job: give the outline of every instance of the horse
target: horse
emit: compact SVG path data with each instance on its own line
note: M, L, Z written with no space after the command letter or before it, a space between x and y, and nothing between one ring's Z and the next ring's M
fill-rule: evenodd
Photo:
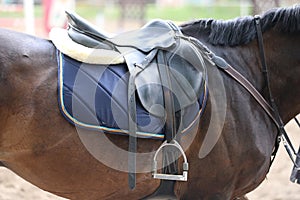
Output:
M137 174L136 189L130 190L127 184L127 172L119 170L126 162L117 160L112 148L101 148L110 142L122 149L127 149L128 137L104 133L96 134L90 130L78 130L61 115L57 101L57 58L56 49L51 41L33 36L5 29L0 29L0 128L0 158L1 164L23 178L42 189L67 199L141 199L153 194L160 184L160 180L152 178L150 171ZM270 167L272 153L278 138L278 129L272 120L254 99L240 84L216 67L208 66L208 82L209 94L206 108L201 118L193 130L181 139L190 143L185 153L189 161L189 176L187 182L176 181L174 191L177 199L246 199L245 195L256 188L265 179ZM273 9L263 14L261 20L266 58L270 74L270 87L283 122L287 123L300 112L299 96L300 92L300 58L297 54L300 50L300 5L294 7ZM209 19L202 19L181 25L181 30L185 35L194 37L207 46L212 52L221 57L251 82L256 89L266 98L268 92L265 85L253 17L249 16L226 21ZM155 152L163 141L138 138L138 152ZM119 166L112 168L106 163L102 163L90 154L90 150L83 145L83 141L89 141L95 150ZM142 156L136 162L152 163L152 156Z

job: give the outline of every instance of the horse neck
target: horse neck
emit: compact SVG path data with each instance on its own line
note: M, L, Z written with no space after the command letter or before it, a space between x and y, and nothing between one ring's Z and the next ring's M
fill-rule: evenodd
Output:
M280 115L285 123L289 121L298 114L300 113L300 106L299 102L300 94L300 59L299 55L300 47L299 45L300 41L299 33L288 34L286 33L279 33L278 31L270 30L263 34L265 51L266 57L266 61L269 73L270 83L270 88L276 104L279 110ZM270 102L268 98L268 92L262 71L262 67L257 39L246 45L232 47L224 46L213 46L209 44L205 44L214 51L218 55L222 57L231 65L235 68L252 83L257 90L265 97L268 102Z
M296 44L300 44L299 33L287 34L277 32L273 30L270 30L263 34L266 58L266 62L269 70L271 90L283 121L286 123L298 114L300 113L299 94L300 96L300 58L298 54L300 47ZM262 71L262 67L257 39L245 45L235 46L234 47L213 45L207 42L207 35L196 32L196 34L191 33L192 36L195 36L207 46L216 54L224 58L230 65L236 69L251 82L254 86L266 99L269 102L267 89Z
M281 116L284 122L286 123L298 114L300 113L300 106L299 102L300 94L300 59L299 55L300 47L299 48L300 40L299 33L280 33L273 30L270 30L263 35L264 39L264 43L266 56L266 60L270 73L270 87L273 95Z

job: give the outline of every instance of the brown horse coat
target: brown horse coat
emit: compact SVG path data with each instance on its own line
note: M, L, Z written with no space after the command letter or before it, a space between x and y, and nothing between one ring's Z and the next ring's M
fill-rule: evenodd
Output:
M119 155L106 149L108 139L122 149L127 149L128 138L112 135L96 134L86 130L77 130L62 117L59 111L57 101L57 70L55 49L50 41L11 31L0 29L0 160L8 168L37 186L52 193L71 199L140 199L154 192L160 182L151 178L151 173L141 173L137 175L137 186L134 191L130 191L127 184L127 173L109 167L95 159L88 151L95 150L120 167L128 163L114 159ZM233 199L244 195L258 186L264 179L269 169L271 154L275 143L277 132L275 125L248 92L232 79L212 66L209 70L209 83L210 97L203 117L191 133L182 138L182 144L192 142L186 152L190 164L189 181L176 183L175 191L178 199ZM300 6L294 8L280 9L269 12L263 17L264 41L271 78L271 88L283 119L286 123L300 112L299 96L300 92L300 33ZM262 94L266 96L255 36L252 17L229 21L201 20L181 26L184 33L198 38L217 54L225 59L249 80ZM139 139L138 144L138 152L153 152L160 146L160 141ZM152 156L147 156L138 161L146 168L150 168ZM89 150L82 144L86 141L91 145Z

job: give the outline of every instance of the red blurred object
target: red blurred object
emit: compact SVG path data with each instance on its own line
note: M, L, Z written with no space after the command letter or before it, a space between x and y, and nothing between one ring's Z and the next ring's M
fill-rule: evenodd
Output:
M44 27L46 32L49 33L50 29L54 27L59 27L66 28L67 24L66 21L65 10L75 9L75 1L73 0L43 0L42 3L43 3L44 17Z
M49 26L49 12L50 14L51 5L53 0L43 0L42 2L43 6L44 16L44 27L46 32L49 33L52 27Z

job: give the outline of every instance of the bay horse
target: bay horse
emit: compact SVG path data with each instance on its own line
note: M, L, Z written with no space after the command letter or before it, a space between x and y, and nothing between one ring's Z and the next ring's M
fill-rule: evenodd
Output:
M127 183L127 173L110 167L94 158L82 143L82 139L94 142L94 148L113 160L116 155L109 149L101 148L108 139L121 148L127 149L128 137L106 134L96 134L88 130L81 130L79 134L77 129L63 118L59 110L57 100L57 69L56 50L51 41L8 30L0 29L0 38L0 160L2 165L42 189L62 197L73 199L141 199L151 194L158 188L160 181L152 178L150 172L137 174L137 187L133 190L129 189ZM189 140L192 134L193 141L186 151L190 166L188 182L177 182L174 189L177 199L242 199L249 192L255 189L265 178L269 170L271 155L277 140L277 128L272 120L245 89L233 79L216 68L209 67L209 86L210 94L205 111L197 126L182 140ZM300 112L299 96L300 92L300 14L300 5L294 7L274 9L265 13L261 18L266 59L269 68L271 89L283 121L287 123ZM251 82L263 96L267 96L259 54L253 17L244 17L226 21L209 19L190 22L182 25L181 29L184 34L197 38L216 54L224 59ZM156 140L138 139L138 152L149 152L157 150L162 141ZM143 157L141 162L151 163L153 157ZM202 148L211 142L213 148ZM220 85L214 85L213 80L219 80ZM121 161L117 165L128 165ZM207 140L209 134L214 136ZM226 95L219 95L224 91Z

